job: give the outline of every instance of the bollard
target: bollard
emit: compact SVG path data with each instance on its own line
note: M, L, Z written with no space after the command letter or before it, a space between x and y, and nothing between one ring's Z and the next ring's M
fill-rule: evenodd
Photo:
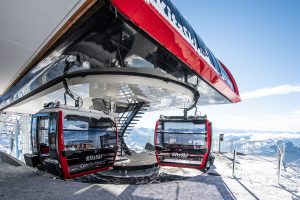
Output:
M236 155L236 150L234 150L233 153L233 161L232 159L233 163L232 174L233 177L235 177L235 169Z
M281 161L282 157L282 153L279 149L278 154L278 164L277 169L278 167L278 173L277 171L278 175L278 184L280 184L281 169Z

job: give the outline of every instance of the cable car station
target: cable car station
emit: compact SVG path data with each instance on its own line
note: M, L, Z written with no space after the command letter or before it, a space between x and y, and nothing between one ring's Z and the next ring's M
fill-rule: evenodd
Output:
M220 104L237 103L241 100L236 82L229 70L211 51L170 0L133 0L129 2L124 0L102 0L96 1L88 0L80 6L51 39L46 43L41 51L23 67L0 97L0 111L4 113L23 113L31 117L30 130L30 144L31 152L23 155L26 165L63 179L83 178L87 175L96 176L102 173L114 178L122 171L126 176L129 170L155 170L151 175L157 175L160 167L188 168L207 172L215 159L211 152L212 138L212 124L207 117L198 115L197 110L201 110L201 106ZM161 116L153 126L153 151L142 158L135 159L136 154L131 148L126 138L141 119L153 111L168 111L181 108L182 113L177 116Z

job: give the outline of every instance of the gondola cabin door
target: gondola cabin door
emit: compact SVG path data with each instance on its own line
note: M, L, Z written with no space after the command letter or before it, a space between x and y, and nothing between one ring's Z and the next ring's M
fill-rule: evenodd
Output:
M26 164L33 167L37 167L40 169L45 170L55 175L61 175L60 167L59 162L59 157L57 145L58 117L57 113L52 113L39 113L32 116L31 125L31 136L32 150L33 154L24 154L25 158Z
M156 125L154 141L155 145L155 151L158 164L162 166L182 167L187 168L194 168L203 170L207 167L207 163L209 160L211 144L211 124L206 118L196 119L187 119L176 117L166 117L158 120Z
M68 108L47 108L32 116L31 136L32 144L32 150L33 154L24 154L26 164L33 167L37 167L50 173L66 178L72 178L112 168L117 152L117 131L113 116L106 115L102 112L89 110L85 111L67 107Z

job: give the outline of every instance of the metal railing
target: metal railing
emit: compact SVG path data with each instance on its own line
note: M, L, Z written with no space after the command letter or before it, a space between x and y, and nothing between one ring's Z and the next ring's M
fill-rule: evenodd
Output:
M22 161L24 161L24 159L23 155L27 153L31 153L30 129L30 119L32 119L28 116L18 116L20 117L13 118L13 120L2 121L2 123L9 123L10 125L10 129L11 130L7 131L0 130L0 150L11 155L12 156Z
M265 141L252 141L232 140L225 140L221 141L218 139L213 139L212 142L212 152L218 152L229 153L233 153L235 149L237 152L249 155L261 155L262 153L267 156L276 156L276 152L275 149L273 153L273 151L266 152L265 149L263 149L267 144L267 142Z

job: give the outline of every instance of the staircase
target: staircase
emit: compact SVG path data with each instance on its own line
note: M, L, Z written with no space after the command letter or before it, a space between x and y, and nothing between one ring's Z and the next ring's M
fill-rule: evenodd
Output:
M124 140L124 137L127 137L132 129L127 129L129 128L133 128L137 123L144 113L143 111L146 111L149 106L149 104L142 102L137 102L133 103L129 103L127 107L121 116L116 118L116 123L118 131L118 156L122 156L125 154L131 155L131 152Z

